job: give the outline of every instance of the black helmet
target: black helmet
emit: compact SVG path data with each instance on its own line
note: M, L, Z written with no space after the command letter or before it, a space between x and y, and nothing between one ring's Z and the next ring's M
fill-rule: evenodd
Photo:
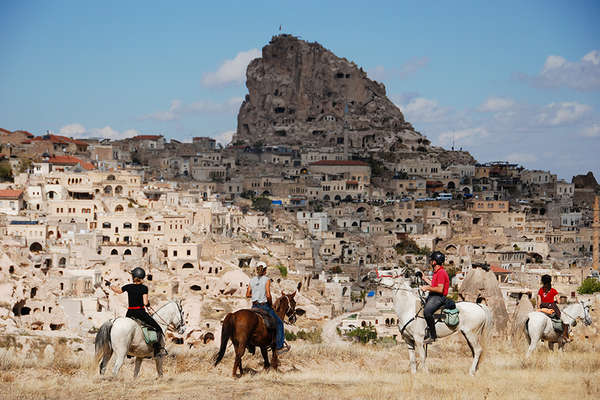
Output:
M437 265L443 265L445 261L445 257L444 254L438 251L434 251L430 256L430 261L435 261Z
M546 275L542 275L541 280L542 284L551 284L552 279L550 275L544 274Z
M145 270L140 267L135 267L131 272L131 273L134 279L135 278L144 279L146 275Z

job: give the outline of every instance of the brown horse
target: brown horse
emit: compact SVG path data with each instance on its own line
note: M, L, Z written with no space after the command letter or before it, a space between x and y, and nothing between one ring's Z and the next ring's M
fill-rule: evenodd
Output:
M264 368L268 369L272 366L276 371L279 363L275 346L275 331L269 331L266 326L262 316L251 310L247 309L243 309L235 312L227 314L223 322L221 336L221 343L219 352L215 356L214 367L221 361L225 353L229 338L232 341L236 355L233 370L233 376L236 377L236 372L239 368L240 376L244 375L241 360L247 347L252 354L256 346L260 348L264 361ZM304 311L300 309L296 310L296 303L294 299L295 293L289 294L282 292L282 296L277 299L273 308L277 315L283 320L287 315L289 323L293 324L296 319L296 315L303 315ZM272 364L268 359L268 348L270 347L272 351Z

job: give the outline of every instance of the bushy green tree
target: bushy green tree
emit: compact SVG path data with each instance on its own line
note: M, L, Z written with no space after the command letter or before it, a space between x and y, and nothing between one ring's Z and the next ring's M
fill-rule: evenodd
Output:
M359 327L349 331L346 335L350 337L355 337L362 343L367 343L371 340L375 340L377 338L377 334L375 330L372 326L368 326L364 327Z
M252 208L259 211L266 213L270 212L272 207L272 203L270 199L266 197L261 196L254 199L253 198Z
M598 292L600 292L600 281L596 279L592 278L586 278L582 283L580 287L577 290L579 294L592 294Z

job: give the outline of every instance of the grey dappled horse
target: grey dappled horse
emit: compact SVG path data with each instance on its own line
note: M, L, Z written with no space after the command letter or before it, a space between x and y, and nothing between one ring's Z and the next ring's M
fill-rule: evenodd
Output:
M525 333L529 343L526 357L529 357L536 347L540 339L546 340L550 349L553 350L555 343L559 343L559 348L562 348L564 344L559 340L563 333L555 331L550 317L545 313L538 311L533 311L528 314L528 318L525 322ZM561 319L563 323L571 326L575 326L577 319L583 319L585 325L590 325L592 321L590 314L590 309L591 301L587 300L572 304L564 308L561 312Z
M428 372L425 362L426 358L426 352L424 342L426 323L422 315L422 308L420 298L415 289L403 281L395 281L390 278L384 278L379 282L385 287L394 290L394 309L398 317L398 324L402 337L408 346L411 372L416 374L417 368L417 361L415 355L416 350L421 361L421 366L424 371ZM460 331L466 340L472 352L473 360L469 373L475 375L482 352L481 338L492 325L492 313L486 305L469 302L459 302L455 304L459 311L460 323L454 328L450 328L444 323L436 322L437 339L449 336Z
M141 366L142 360L147 357L153 357L154 352L153 346L146 343L140 325L131 318L122 317L104 323L96 334L95 343L96 361L102 359L100 366L100 374L104 374L107 365L114 351L116 358L113 373L116 377L125 359L128 354L136 357L134 372L134 378L138 376ZM158 309L152 316L165 333L168 327L173 327L182 335L185 330L183 311L180 302L170 301ZM158 375L163 376L162 365L163 357L156 357L155 361Z

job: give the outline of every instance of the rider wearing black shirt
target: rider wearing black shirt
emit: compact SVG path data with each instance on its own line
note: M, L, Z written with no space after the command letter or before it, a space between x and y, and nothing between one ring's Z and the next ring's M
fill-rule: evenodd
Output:
M110 289L114 292L118 294L125 292L128 294L128 310L125 317L127 317L139 320L149 325L157 332L158 340L154 345L154 357L163 355L161 344L163 341L163 332L160 326L146 311L144 307L149 307L148 294L148 287L142 283L142 280L145 276L145 271L141 268L137 267L132 272L133 279L134 283L125 285L120 288L110 286ZM106 284L110 284L108 280Z

